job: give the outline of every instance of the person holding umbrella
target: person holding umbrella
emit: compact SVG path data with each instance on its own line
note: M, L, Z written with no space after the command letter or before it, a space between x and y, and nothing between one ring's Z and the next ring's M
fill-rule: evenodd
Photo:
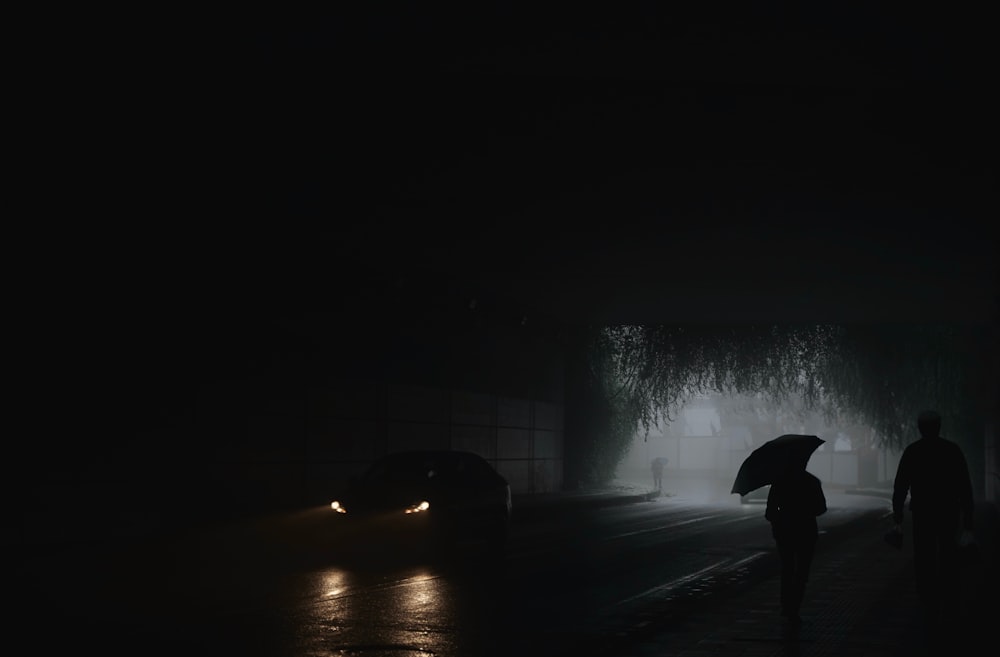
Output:
M765 517L771 525L781 564L781 598L782 614L793 624L801 624L799 613L803 599L818 536L818 524L816 518L828 509L820 480L806 470L806 460L798 464L790 464L786 472L771 485L767 499Z
M805 469L811 455L824 441L816 436L787 434L769 441L752 452L742 464L731 492L743 495L770 483L766 505L765 518L770 522L781 565L781 600L782 614L794 626L801 624L800 610L818 537L818 524L816 518L827 511L826 501L820 480Z

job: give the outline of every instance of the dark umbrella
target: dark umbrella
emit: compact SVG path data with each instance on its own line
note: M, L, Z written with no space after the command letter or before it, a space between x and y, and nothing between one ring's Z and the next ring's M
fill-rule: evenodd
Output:
M804 468L813 452L825 441L814 435L786 434L770 440L753 451L742 463L735 479L731 492L743 495L769 484L773 483L792 467Z

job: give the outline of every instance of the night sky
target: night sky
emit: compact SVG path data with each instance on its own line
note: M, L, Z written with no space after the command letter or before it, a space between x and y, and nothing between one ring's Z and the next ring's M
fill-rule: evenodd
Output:
M72 35L79 46L52 58L54 75L36 82L59 97L38 109L63 157L39 145L36 156L73 175L42 197L56 200L60 210L35 226L44 247L30 271L47 289L32 302L43 322L34 336L60 354L42 374L46 387L81 388L110 377L116 389L169 390L168 377L149 382L149 373L244 368L246 344L266 352L289 338L272 320L306 312L339 312L349 323L378 322L384 286L427 279L506 300L520 312L560 323L787 321L982 321L996 314L995 207L996 104L988 68L994 48L983 16L909 7L904 14L875 5L755 3L738 11L698 2L699 9L668 9L649 1L596 10L541 10L533 3L473 3L447 8L404 3L303 13L147 17L129 29L114 20Z
M994 239L989 232L996 132L986 74L988 42L976 16L830 5L797 10L786 4L754 3L754 9L666 10L651 1L602 10L540 11L529 3L483 3L463 9L334 10L315 16L246 17L231 24L234 41L224 53L214 83L220 146L239 175L231 178L233 201L248 210L222 230L221 240L248 239L261 271L271 262L279 275L317 264L321 273L292 273L293 280L322 278L328 267L426 269L480 282L566 321L888 320L926 318L926 303L950 318L981 318L995 311Z

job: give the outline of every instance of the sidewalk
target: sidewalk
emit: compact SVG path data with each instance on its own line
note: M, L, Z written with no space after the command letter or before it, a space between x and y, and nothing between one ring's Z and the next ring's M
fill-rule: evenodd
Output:
M607 627L596 628L596 638L587 654L614 657L710 656L759 657L779 655L842 657L881 657L960 653L995 644L995 625L1000 616L1000 586L998 550L1000 530L997 505L978 501L975 536L982 550L982 562L962 570L962 600L954 607L940 643L931 643L927 627L921 625L913 581L912 538L907 531L903 550L897 551L884 544L882 535L889 521L848 537L825 550L821 546L814 561L802 614L805 623L795 631L783 623L779 613L780 576L775 572L764 581L699 604L683 617L663 621L673 611L654 602L645 606L639 616L609 620ZM625 481L603 490L552 496L548 503L586 503L610 504L643 501L651 492L648 486ZM847 489L842 492L889 498L890 491L879 489ZM546 504L545 498L537 496L531 504Z
M734 596L728 596L687 619L678 628L653 634L629 646L618 646L614 657L628 657L725 655L751 657L770 655L825 656L882 656L961 653L993 642L998 609L995 541L992 558L984 554L984 563L963 573L963 598L942 645L933 646L919 618L912 576L912 551L896 552L884 544L876 527L871 534L862 533L818 554L813 567L803 611L804 624L797 632L784 627L779 615L779 576L775 576ZM992 525L995 540L996 521L994 507ZM983 522L990 511L983 509Z

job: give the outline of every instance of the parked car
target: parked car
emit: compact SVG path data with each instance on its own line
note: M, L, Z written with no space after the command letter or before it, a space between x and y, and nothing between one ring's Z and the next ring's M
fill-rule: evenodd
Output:
M393 453L376 460L331 503L336 534L345 548L413 550L439 549L472 543L500 549L506 541L512 513L510 484L484 458L471 452L454 450L422 450Z

